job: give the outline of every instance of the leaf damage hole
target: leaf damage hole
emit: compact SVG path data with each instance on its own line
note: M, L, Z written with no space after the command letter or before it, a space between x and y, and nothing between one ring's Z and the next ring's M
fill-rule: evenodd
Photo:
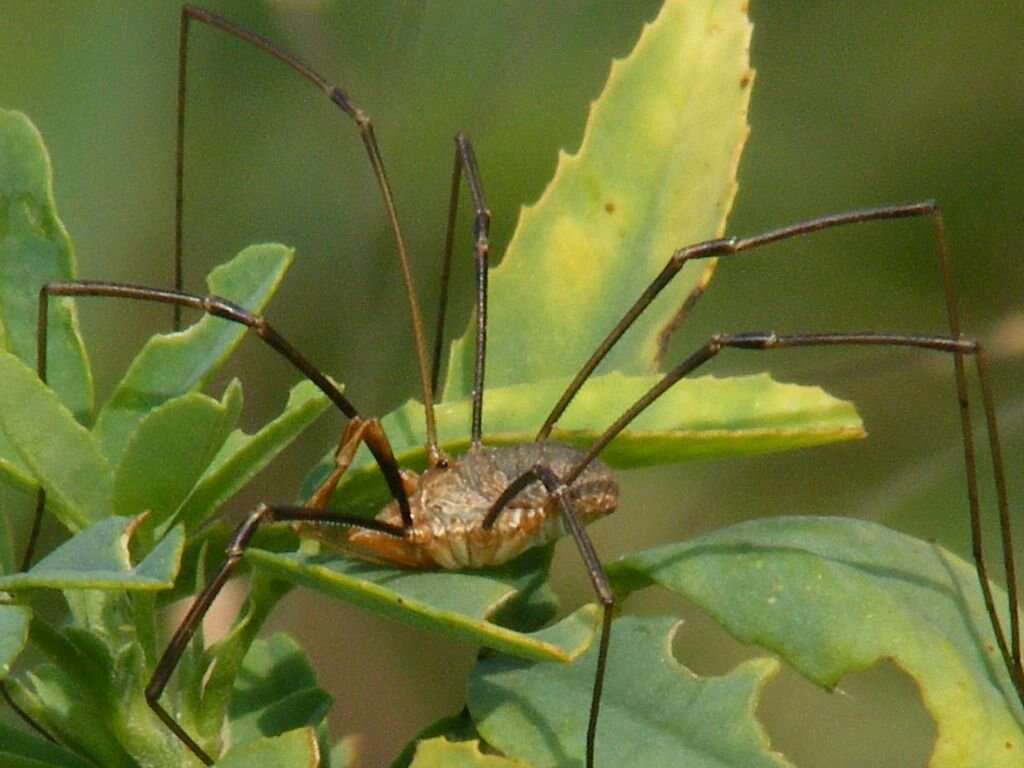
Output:
M772 749L780 752L798 768L833 768L869 765L879 768L902 768L908 765L927 765L932 754L937 733L934 721L924 707L917 686L909 675L890 661L881 662L865 671L845 675L833 691L827 691L804 678L780 659L780 671L765 685L755 714L767 732ZM674 642L674 655L683 665L702 677L728 675L743 661L774 655L761 648L742 644L719 627L710 617L690 605L671 599L672 612L683 616L684 623Z
M823 690L786 666L767 688L758 708L758 715L768 731L773 745L802 768L871 765L881 768L885 766L928 765L937 738L935 723L923 706L919 690L910 676L892 662L883 661L866 670L845 675L833 692Z

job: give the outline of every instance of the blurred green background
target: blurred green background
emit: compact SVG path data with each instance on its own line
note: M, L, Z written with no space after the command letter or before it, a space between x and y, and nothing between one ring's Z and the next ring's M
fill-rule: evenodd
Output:
M1024 214L1023 4L1018 2L753 2L755 83L750 138L740 169L740 191L728 230L741 235L836 210L935 197L944 205L967 330L990 342L1016 517L1021 518L1024 398L1017 384L1024 369ZM522 204L537 198L554 168L557 149L578 146L589 101L600 92L611 57L625 55L660 2L412 2L289 0L266 3L209 1L207 6L279 42L347 89L373 118L403 216L424 307L434 307L454 133L463 128L473 136L494 218L496 253L500 254ZM298 260L269 314L289 338L340 380L365 413L383 413L416 392L415 370L391 240L357 132L317 92L272 59L199 25L191 49L185 228L188 288L198 289L207 270L251 242L274 240L297 246ZM59 209L76 243L81 276L166 286L171 274L177 3L0 2L0 104L26 112L39 125L53 156ZM625 477L620 513L592 530L604 558L757 516L799 513L868 517L968 553L966 516L949 360L921 353L834 351L722 356L716 372L770 369L781 379L820 384L860 405L871 436L861 443L786 455L634 472ZM927 223L875 224L790 242L722 265L705 299L673 343L679 356L714 332L758 329L944 331L944 312ZM475 651L297 590L272 622L301 637L335 703L334 733L361 734L365 766L384 764L423 724L456 710ZM759 709L776 747L801 766L923 765L934 733L912 680L890 667L849 676L835 695L819 691L792 674L771 684ZM168 309L93 301L82 306L83 323L104 393L149 334L168 327ZM718 673L759 650L742 648L680 601L654 594L630 608L677 612L687 619L676 651L698 673ZM246 384L248 420L255 424L280 408L294 373L250 339L231 368ZM305 470L336 438L341 419L328 416L232 509L236 515L257 498L290 501ZM555 568L567 606L589 599L588 584L570 543L562 543ZM470 271L465 261L455 280L454 330L461 332L470 300ZM7 493L3 507L23 514L30 501Z

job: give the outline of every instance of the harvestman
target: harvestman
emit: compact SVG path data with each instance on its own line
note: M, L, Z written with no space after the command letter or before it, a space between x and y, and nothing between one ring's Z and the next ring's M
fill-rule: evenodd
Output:
M486 352L489 213L472 144L463 133L456 136L440 304L432 366L428 366L423 325L396 208L371 121L347 93L268 40L204 9L185 5L180 19L175 242L175 289L168 290L97 281L53 282L41 290L38 333L38 373L46 380L47 303L50 296L103 296L173 304L175 329L179 328L182 306L246 326L311 380L349 419L335 454L333 470L303 507L260 504L236 530L226 551L227 559L191 607L157 665L146 691L147 702L166 725L206 765L214 761L160 704L160 698L184 650L216 596L235 569L256 530L265 523L289 523L352 555L407 568L484 568L507 562L527 550L569 533L578 548L603 612L586 740L586 766L592 768L615 596L584 526L614 510L619 493L615 479L598 458L605 447L643 411L672 386L726 349L754 350L847 345L906 347L952 353L962 430L973 553L984 599L1001 654L1019 697L1024 701L1024 675L1007 496L995 412L981 344L962 335L941 213L934 201L851 211L809 220L752 237L715 239L680 248L598 346L554 406L531 444L494 448L482 445L482 414ZM190 294L182 290L182 234L184 126L188 34L191 21L199 21L265 51L308 80L355 123L370 160L396 244L411 321L425 413L428 468L420 475L399 467L378 419L364 417L328 378L260 316L219 297ZM729 258L768 244L829 228L871 221L922 217L931 218L948 314L949 336L865 332L780 335L770 332L715 334L674 368L615 420L585 452L548 440L551 433L571 401L618 340L687 262L709 258ZM476 324L470 449L462 457L450 458L438 446L433 405L441 356L448 281L460 188L464 178L474 205L475 318ZM964 361L965 354L975 359L993 461L1008 591L1009 643L996 609L983 554L975 454ZM373 520L337 514L326 505L361 444L366 444L385 478L392 499ZM45 498L40 494L23 568L30 564Z

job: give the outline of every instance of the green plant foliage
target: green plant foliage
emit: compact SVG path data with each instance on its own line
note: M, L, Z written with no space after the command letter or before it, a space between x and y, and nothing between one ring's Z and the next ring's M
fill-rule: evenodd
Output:
M499 756L484 754L480 751L479 742L450 742L442 737L438 737L420 742L416 750L415 758L411 764L412 768L433 768L441 766L448 768L524 768L524 763Z
M94 764L81 758L71 751L43 739L0 723L0 762L7 768L95 768Z
M746 115L752 74L748 59L751 25L740 3L700 2L666 2L657 19L646 27L630 56L614 64L603 93L592 106L578 154L562 155L554 177L538 203L523 210L505 257L488 279L494 299L488 309L488 383L492 387L573 375L678 247L721 235L736 189L735 173L748 129ZM612 351L603 369L641 375L656 370L659 339L687 296L711 277L706 263L688 266ZM472 320L465 335L453 345L444 400L463 399L471 388L474 331Z
M180 766L183 748L149 710L143 694L159 652L155 592L171 591L178 579L195 583L195 558L182 573L186 529L176 519L198 525L302 432L327 407L328 399L305 384L296 387L281 416L249 435L234 429L242 405L241 384L232 381L218 401L197 391L208 382L245 333L245 327L207 316L183 332L153 338L141 351L90 429L82 392L87 391L91 409L91 382L83 348L73 356L77 335L72 303L55 299L51 308L49 372L57 390L42 384L34 372L34 348L15 345L9 332L0 351L0 468L4 481L22 490L46 489L48 510L76 535L23 573L14 573L5 519L0 590L7 600L30 601L37 590L62 590L71 615L67 626L52 626L33 614L29 605L0 604L0 665L9 691L23 709L70 748L103 766ZM8 207L5 224L32 214L54 239L47 265L44 246L12 225L3 235L0 297L19 297L2 306L4 329L35 342L35 299L41 281L75 279L69 245L50 199L50 164L37 133L22 115L0 113L0 202ZM233 633L196 663L192 683L204 696L182 697L184 715L200 723L215 718L215 744L237 674L261 623L288 585L277 584L258 590ZM270 300L293 256L280 245L253 246L210 274L209 290L257 311ZM309 766L318 749L301 730L298 737L258 740L250 750L251 759L273 766L284 757ZM19 748L36 740L30 736L12 742L9 764L49 764L78 765L77 760L61 761L62 750ZM10 666L28 643L49 659L33 668L26 682L9 677ZM70 357L86 366L78 388L60 384L72 380L56 372ZM325 706L306 714L309 723L320 727ZM25 187L45 190L43 209Z
M233 380L217 398L203 392L247 328L205 315L183 332L154 337L143 347L92 424L91 376L70 300L53 301L49 388L34 374L34 298L43 280L74 279L73 252L53 207L49 159L31 123L14 112L0 115L0 479L21 490L45 489L49 510L74 536L24 574L13 574L7 530L0 531L0 672L13 698L77 756L0 725L4 765L98 765L120 768L179 766L192 758L145 704L144 691L164 645L161 610L172 598L200 590L223 563L224 526L207 523L226 502L329 406L327 398L306 381L295 386L282 413L250 434L236 429L242 405L241 385ZM484 418L488 441L500 445L529 441L581 362L679 246L720 235L736 188L735 169L747 132L750 25L741 2L666 0L662 14L644 30L632 56L613 64L605 92L593 105L580 151L563 157L543 198L527 209L491 284L489 366ZM418 573L355 561L330 551L326 536L294 553L249 549L243 561L252 571L250 597L223 641L206 648L199 629L161 702L225 766L343 766L355 760L348 743L331 749L324 718L330 701L298 646L288 638L255 639L266 618L293 584L307 586L382 615L487 647L469 680L467 711L431 726L399 756L394 766L561 766L581 763L594 671L599 608L589 604L563 617L548 579L551 547L532 551L501 568L471 573ZM1022 745L1018 711L967 565L934 548L864 523L786 520L739 526L692 542L636 553L608 567L620 596L658 583L699 604L738 637L774 651L824 687L883 658L893 658L918 681L940 731L933 766L1018 764ZM779 662L755 659L720 677L699 679L671 656L675 619L623 616L615 622L597 746L599 765L785 766L753 715L758 696ZM706 376L684 380L611 443L603 458L616 469L784 450L861 437L864 429L852 405L815 388L776 383L765 375L722 379ZM553 437L584 447L657 380L661 348L683 303L704 289L712 265L691 266L673 282L574 401ZM267 306L293 258L290 249L272 244L249 247L209 275L209 290L257 313ZM467 449L472 329L453 345L438 421L442 447L454 456ZM373 515L387 498L375 462L362 450L333 500L345 512ZM382 419L400 463L410 470L425 465L422 405L411 400ZM54 625L32 611L31 601L41 589L63 591L69 618ZM29 644L46 659L23 676L10 675L10 666ZM327 470L322 464L307 479L306 494Z
M113 474L110 462L101 452L91 433L79 424L53 391L41 383L33 371L9 352L0 352L0 379L4 384L0 389L0 426L17 455L20 463L33 474L31 485L39 484L46 490L53 512L65 526L77 531L89 523L104 519L112 514Z
M931 767L1020 765L1024 744L1020 706L1005 669L981 597L974 568L938 546L912 538L873 523L842 518L778 518L740 524L688 542L681 542L630 555L611 565L609 571L622 594L657 582L697 604L740 640L774 651L812 681L831 689L844 675L890 658L917 681L924 704L936 723L937 737ZM1005 593L994 586L996 604L1005 606Z
M52 169L40 135L28 119L20 113L0 109L0 234L0 346L14 354L25 363L34 366L36 357L37 300L40 288L45 282L72 279L76 269L71 241L57 215L53 196ZM74 304L65 298L50 302L48 359L51 369L51 386L79 421L89 422L93 409L93 385L87 357L78 330Z
M27 607L16 605L0 605L0 681L7 677L15 660L24 648L28 638L28 630L31 613Z
M239 744L263 737L279 735L288 731L307 726L315 726L323 720L332 702L332 697L316 684L315 673L295 641L285 635L277 634L268 639L255 641L245 658L228 712L232 739Z
M241 744L237 747L231 749L215 764L217 768L277 768L284 766L299 768L318 768L320 754L313 729L305 728L274 737L265 737Z
M767 453L860 438L865 431L853 405L828 395L819 388L778 383L764 374L723 379L707 376L681 381L647 410L602 453L602 460L616 469L672 463L694 459ZM615 372L591 379L574 400L553 435L553 439L581 447L590 446L610 423L612 415L621 413L659 380L657 376L628 376ZM517 444L530 441L570 380L559 379L487 390L484 406L485 437L488 444ZM375 461L365 448L361 448L334 496L334 506L349 513L368 515L378 511L387 498ZM417 469L426 466L423 406L413 399L381 420L400 464ZM442 402L435 410L440 442L445 450L458 455L468 448L471 401ZM325 460L307 481L307 492L329 472L331 464Z
M208 382L241 339L247 329L243 325L204 315L200 320L184 332L154 336L140 352L99 414L94 429L96 437L114 464L118 463L140 421L151 411L168 400L198 389ZM209 292L228 299L254 312L261 311L276 290L293 258L292 250L277 245L263 245L246 248L235 259L211 272L208 281Z
M769 750L767 737L754 716L759 691L778 667L769 658L746 662L722 678L696 678L671 656L671 642L679 623L674 619L623 616L616 621L609 653L609 671L603 695L596 760L601 765L645 765L740 766L782 768L790 764ZM482 660L471 674L466 695L470 711L483 738L506 754L537 768L582 764L586 729L597 654L595 648L576 664L528 664L503 656Z
M383 615L464 639L471 640L524 658L568 661L580 654L590 643L597 620L597 612L588 607L545 629L532 634L520 633L487 620L518 593L537 588L546 575L549 553L537 550L517 559L501 572L442 572L419 573L386 568L337 557L279 554L250 549L247 557L258 569L369 608Z
M246 485L285 447L330 406L329 400L310 382L304 381L294 387L281 414L251 435L239 430L232 432L205 471L177 513L173 522L184 524L189 531L210 516L221 505Z
M190 393L168 401L149 412L140 422L128 444L115 474L114 507L117 514L125 515L137 514L144 510L150 513L148 524L159 525L178 509L205 472L235 426L242 407L241 384L235 379L227 388L220 402L200 393Z
M111 517L94 524L56 549L26 572L9 574L0 578L0 590L13 591L42 588L68 590L81 589L98 590L138 590L149 591L170 589L173 585L184 545L184 532L179 528L172 531L136 566L130 565L129 540L134 529L143 522L142 518Z

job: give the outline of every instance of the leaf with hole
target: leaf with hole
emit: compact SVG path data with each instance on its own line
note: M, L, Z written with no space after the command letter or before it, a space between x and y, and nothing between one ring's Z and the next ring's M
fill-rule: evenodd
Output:
M686 542L681 542L630 555L610 565L607 571L623 594L656 583L678 593L702 608L739 640L773 650L813 682L832 689L845 673L861 670L888 658L917 681L924 705L936 723L937 738L930 764L931 768L1019 766L1024 747L1020 708L993 637L973 567L941 548L869 522L843 518L779 518L744 523ZM994 586L997 604L1005 607L1005 593Z

